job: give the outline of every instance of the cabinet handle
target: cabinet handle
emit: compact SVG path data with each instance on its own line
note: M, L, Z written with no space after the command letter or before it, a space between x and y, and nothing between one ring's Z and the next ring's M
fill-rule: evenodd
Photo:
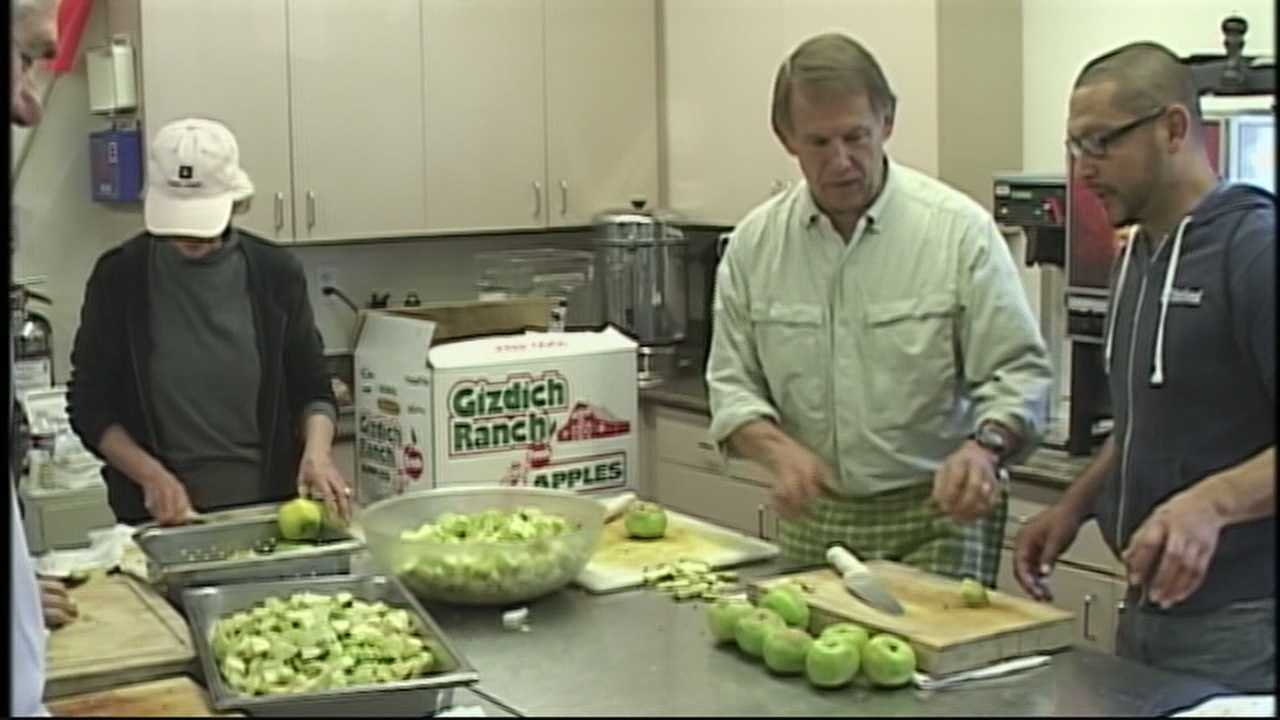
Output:
M314 228L316 221L316 192L308 190L306 194L306 198L307 204L306 208L307 214L307 225L308 229Z
M765 524L765 506L762 504L757 506L758 536L761 539L765 539L765 532L764 528Z
M280 230L284 227L284 195L280 192L276 192L274 199L275 221L275 229Z
M566 180L561 180L559 183L561 194L562 205L560 214L563 217L567 215L568 194L568 184Z
M698 441L697 446L702 449L710 451L715 451L716 449L714 445L708 442L704 441Z
M1083 611L1083 624L1084 622L1083 633L1084 639L1091 642L1096 642L1097 638L1091 633L1091 609L1093 604L1097 599L1094 594L1090 593L1084 596L1083 600L1084 604Z
M538 218L541 216L542 208L542 187L541 183L537 181L533 181L532 186L534 193L535 202L533 214L533 218Z

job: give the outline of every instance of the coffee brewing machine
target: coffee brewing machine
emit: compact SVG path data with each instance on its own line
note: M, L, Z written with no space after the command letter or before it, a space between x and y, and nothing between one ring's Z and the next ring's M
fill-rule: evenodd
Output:
M994 177L994 215L1005 232L1020 230L1025 238L1025 265L1038 268L1038 293L1031 298L1033 306L1038 304L1040 333L1045 342L1052 369L1053 381L1051 386L1048 425L1043 442L1046 446L1064 448L1070 444L1069 421L1071 404L1063 395L1063 379L1070 374L1064 366L1064 344L1067 322L1064 285L1067 221L1067 184L1061 175L1017 173L1001 173Z

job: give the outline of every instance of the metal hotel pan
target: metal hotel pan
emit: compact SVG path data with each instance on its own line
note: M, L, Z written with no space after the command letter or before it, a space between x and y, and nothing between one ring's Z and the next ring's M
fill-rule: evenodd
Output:
M180 607L182 592L189 587L284 579L291 577L346 574L350 572L352 555L365 549L365 543L345 531L325 528L315 547L277 551L270 554L236 558L236 553L261 549L280 540L276 516L270 515L235 517L176 527L150 527L139 530L133 537L148 560L148 580L162 589L173 604Z
M479 682L479 675L421 605L393 577L365 575L360 576L322 577L188 589L183 595L183 605L192 626L192 632L207 687L215 708L220 711L238 710L255 716L334 717L377 716L428 716L452 704L454 689ZM212 629L217 620L232 613L248 609L268 598L284 598L299 592L334 594L345 591L366 602L381 601L409 612L416 632L439 662L440 672L410 680L320 692L272 696L248 696L237 694L224 684L210 645Z

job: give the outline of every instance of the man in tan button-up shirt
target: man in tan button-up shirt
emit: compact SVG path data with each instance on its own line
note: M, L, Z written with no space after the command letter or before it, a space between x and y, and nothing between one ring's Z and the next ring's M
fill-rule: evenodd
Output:
M750 212L735 229L717 274L712 345L707 373L714 439L773 470L784 552L795 560L820 561L827 545L840 541L862 557L901 560L932 571L994 583L1007 499L998 477L1001 463L1028 452L1043 428L1052 371L1009 252L991 216L973 200L928 176L888 160L883 147L893 128L895 98L874 58L846 35L822 35L803 43L782 65L774 88L774 131L799 164L806 180Z

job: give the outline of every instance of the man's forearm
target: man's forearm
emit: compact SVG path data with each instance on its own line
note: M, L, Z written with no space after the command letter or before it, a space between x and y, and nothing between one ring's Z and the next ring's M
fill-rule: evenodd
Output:
M1082 518L1086 518L1091 514L1096 500L1108 475L1114 471L1118 460L1114 436L1108 436L1096 456L1079 476L1073 481L1058 503L1070 508Z
M1242 523L1275 515L1276 505L1275 489L1276 449L1272 446L1242 463L1209 476L1192 486L1190 491L1203 496L1213 507L1226 525Z
M779 449L796 442L789 437L772 421L765 419L758 419L742 425L728 439L729 445L739 454L765 467L773 467L773 459Z
M143 486L155 479L169 473L168 469L156 458L137 443L120 424L112 424L103 433L98 443L98 449L109 464L138 485Z
M312 456L330 454L335 433L335 425L328 415L321 413L313 413L306 418L304 429L304 454Z

